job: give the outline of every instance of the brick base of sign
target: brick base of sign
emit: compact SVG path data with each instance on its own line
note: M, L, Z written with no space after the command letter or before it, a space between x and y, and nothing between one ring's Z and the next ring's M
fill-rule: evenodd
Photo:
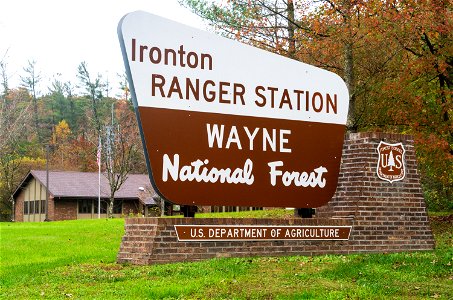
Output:
M269 256L284 255L308 255L364 253L379 253L430 250L434 248L434 239L430 228L418 172L412 136L380 133L357 133L346 135L337 191L332 200L325 206L317 209L313 219L188 219L136 218L126 219L125 232L117 259L118 263L149 264L201 260L218 257ZM308 240L254 241L179 242L173 225L195 225L224 225L239 226L243 225L348 226L353 226L348 240L336 241L332 240L312 241ZM406 174L403 180L390 183L379 179L376 174L378 157L377 148L381 140L390 143L402 143L405 149L405 164Z
M126 220L125 231L117 261L120 263L147 264L202 260L211 258L222 257L274 256L281 255L311 255L331 253L349 253L347 245L348 241L295 241L291 240L279 241L247 241L179 242L176 235L174 226L187 224L194 225L229 225L233 226L250 225L264 225L268 226L277 225L288 225L321 226L325 225L338 226L351 226L353 221L344 219L293 219L289 220L277 219L231 219L224 218L220 219L212 218L206 219L188 218L171 219L167 218L135 218Z

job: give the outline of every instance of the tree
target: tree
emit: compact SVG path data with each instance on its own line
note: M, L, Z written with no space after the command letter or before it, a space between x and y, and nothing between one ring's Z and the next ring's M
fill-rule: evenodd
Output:
M394 53L385 47L389 42L377 37L371 38L369 32L374 16L378 10L374 1L370 1L365 5L362 1L342 0L302 1L285 0L269 1L261 0L247 1L237 0L220 3L216 1L198 0L184 0L183 3L206 20L224 35L285 56L312 64L335 72L342 76L348 87L350 93L348 123L348 130L357 131L364 119L373 114L373 99L369 92L376 81L376 74L384 73L381 78L385 78L385 67ZM370 52L380 49L379 54L369 60Z
M13 149L8 155L0 157L0 220L5 221L15 220L13 210L15 204L13 194L20 182L31 169L35 169L44 168L45 160L40 158L33 158L26 156L20 156L18 152Z
M123 100L130 101L130 91L127 78L127 76L124 72L124 74L117 74L118 77L120 81L120 85L119 87L122 92L122 94L117 95L117 97Z
M390 167L389 171L393 171L393 166L394 168L395 164L393 153L391 150L388 158L387 166Z
M29 154L34 155L34 153L28 151L27 142L27 137L31 132L29 124L32 119L31 106L29 93L24 89L6 89L2 94L0 114L0 220L6 220L11 219L12 208L14 207L14 201L12 195L19 182L28 171L26 167L41 165L42 161L28 156Z
M88 96L91 102L92 117L94 122L95 128L98 134L100 134L102 126L101 119L99 112L99 102L102 98L102 92L104 89L104 83L102 82L102 78L100 74L94 79L92 79L89 72L87 68L87 62L82 62L78 67L78 74L77 76L80 81L81 85L80 87L84 89Z
M69 141L69 146L71 150L67 153L68 157L67 160L71 162L72 166L77 170L84 172L92 172L97 171L96 159L95 161L94 157L94 153L96 152L96 148L97 144L95 145L84 137L84 135L80 135L76 137Z
M25 76L21 76L22 86L28 90L31 95L31 97L33 104L33 114L34 124L38 139L38 141L42 141L39 132L40 128L39 123L38 107L37 98L37 85L41 80L41 76L36 70L36 61L28 61L28 66L23 69L25 72Z
M70 111L69 102L65 95L66 85L58 77L62 74L58 74L54 77L50 87L48 89L51 95L49 95L52 99L52 109L54 117L52 124L55 125L62 120L67 120L70 116Z
M130 103L124 101L122 102L117 102L116 117L116 121L112 119L112 125L107 127L102 139L103 141L102 157L106 175L109 183L110 195L107 213L110 218L113 214L113 210L115 199L115 194L121 187L128 177L133 168L133 162L138 155L137 140L138 134L134 115L130 109Z
M5 58L4 56L0 62L0 70L1 82L1 86L3 90L1 96L1 100L5 99L6 95L8 94L9 88L8 82L9 78L7 72L7 64L5 60Z
M345 80L350 92L348 126L349 131L380 130L415 134L419 164L425 189L435 194L446 207L453 202L453 133L452 114L453 108L452 89L453 67L453 12L450 0L384 1L379 0L363 1L342 0L296 1L235 0L222 2L205 0L180 0L187 6L206 20L222 35L335 72Z
M4 155L13 148L12 145L15 145L21 141L30 132L28 129L28 124L31 119L31 106L29 100L29 96L26 90L22 89L16 90L8 90L8 94L2 98L0 113L0 156Z
M61 120L58 124L54 126L52 135L50 143L53 149L51 158L53 167L63 170L77 170L80 168L77 164L78 160L75 156L79 155L78 151L79 149L73 145L73 141L72 132L68 124L65 120Z
M7 121L7 116L9 108L9 102L7 98L9 94L8 77L6 67L6 61L5 63L3 59L0 61L1 83L2 91L0 95L1 104L0 115L0 134L2 134L2 132L6 130L9 121ZM5 142L5 140L1 139L0 144ZM0 146L0 150L2 147Z
M286 1L282 0L273 1L265 0L246 1L242 0L228 1L221 3L217 1L201 0L182 0L181 3L189 8L195 13L204 19L224 36L234 39L277 53L290 57L294 57L296 45L295 31L301 27L299 23L295 21L295 9L293 0Z
M452 207L453 199L453 135L452 113L453 109L453 14L451 1L436 0L432 1L423 0L421 1L387 1L381 12L382 16L377 27L387 40L394 41L401 52L398 66L399 70L392 79L387 81L383 87L382 92L383 99L390 99L385 106L390 122L400 125L401 130L414 134L416 139L417 154L424 187L429 204L432 203L436 209L447 209Z
M66 98L69 103L70 108L69 109L69 113L68 122L71 124L72 128L78 128L77 124L78 125L80 114L76 109L76 100L74 96L74 88L71 82L69 81L68 81L63 84L63 92Z

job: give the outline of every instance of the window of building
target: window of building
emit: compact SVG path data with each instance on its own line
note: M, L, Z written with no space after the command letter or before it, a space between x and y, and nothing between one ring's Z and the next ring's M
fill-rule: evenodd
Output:
M258 210L263 210L263 208L261 207L253 207L252 209L253 211Z
M34 214L35 212L35 205L34 207L35 202L33 201L29 201L29 214Z
M43 214L45 214L46 210L46 201L44 200L40 200L41 212Z
M103 200L101 200L101 206L100 213L102 214L106 214L107 212L107 201ZM95 199L94 202L94 213L97 214L98 212L98 199Z
M121 214L122 212L122 202L121 200L117 200L114 202L113 209L113 214Z
M40 210L40 200L36 200L34 201L35 203L35 213L38 214L43 212L41 211Z
M92 200L83 199L78 201L78 213L83 214L87 213L90 214L92 213Z
M28 215L29 213L29 203L30 202L26 201L24 203L24 215Z

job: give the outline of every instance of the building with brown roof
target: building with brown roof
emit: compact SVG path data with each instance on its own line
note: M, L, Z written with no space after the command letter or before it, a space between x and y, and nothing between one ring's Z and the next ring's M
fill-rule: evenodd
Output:
M48 207L48 220L65 220L98 218L98 205L99 183L98 173L80 172L49 171L49 197L46 205L46 183L47 181L46 171L36 170L31 170L18 187L13 195L14 201L14 221L44 221L46 217L46 206ZM119 190L115 193L115 203L113 211L115 217L133 214L146 214L147 208L156 204L153 199L156 195L150 186L149 176L145 174L130 174ZM110 197L110 190L107 178L101 173L100 195L101 199L101 218L106 218L107 204Z

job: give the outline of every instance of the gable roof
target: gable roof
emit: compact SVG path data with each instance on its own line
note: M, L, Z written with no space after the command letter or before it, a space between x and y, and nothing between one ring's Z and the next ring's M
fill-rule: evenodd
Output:
M57 171L49 171L49 193L55 198L97 198L99 191L99 183L98 173L94 172L79 172ZM152 195L156 192L152 190L149 178L147 174L129 174L126 180L121 187L115 194L115 198L127 199L132 198L139 199L140 187L146 188L152 191ZM25 187L28 182L33 178L37 180L44 186L46 186L46 170L31 170L19 186L13 195L15 198L21 189ZM105 175L101 173L101 198L109 198L110 194L110 190L108 180Z

